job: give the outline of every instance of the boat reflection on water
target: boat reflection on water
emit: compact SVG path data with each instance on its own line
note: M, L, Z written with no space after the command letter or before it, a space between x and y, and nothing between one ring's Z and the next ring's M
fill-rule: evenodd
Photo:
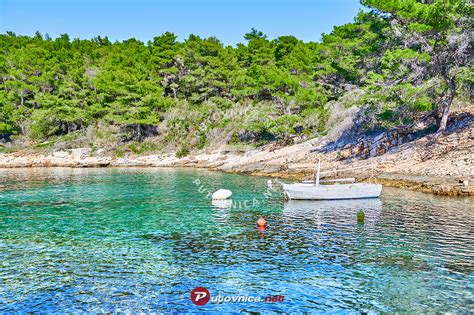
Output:
M357 220L356 215L358 211L363 211L365 214L365 225L372 225L376 223L380 216L382 208L382 201L378 198L371 198L369 199L335 200L308 201L304 200L289 200L284 206L283 215L289 219L294 220L311 220L315 221L319 224L332 223L337 223L337 225L354 224Z
M232 206L232 200L228 199L224 199L226 200L212 200L212 206L219 209L230 209Z

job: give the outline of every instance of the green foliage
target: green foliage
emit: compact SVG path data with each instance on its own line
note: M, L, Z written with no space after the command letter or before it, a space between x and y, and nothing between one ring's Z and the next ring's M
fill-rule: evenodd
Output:
M133 142L129 144L128 145L128 149L135 154L139 155L141 154L153 152L157 150L158 150L158 148L156 144L151 142Z
M465 84L464 77L465 71L472 63L472 48L469 39L472 26L472 7L467 0L361 0L362 4L366 5L373 9L376 14L391 22L393 27L389 29L385 51L381 54L380 67L370 72L365 82L367 89L371 91L370 99L372 107L385 108L378 116L384 121L393 120L402 123L419 111L428 111L439 108L447 120L450 105L456 93L462 98L469 94L465 88L473 84ZM374 101L382 102L383 106L375 106ZM391 108L386 109L389 103Z
M15 118L14 117L16 112L14 106L8 100L5 94L0 91L0 111L2 114L0 117L0 134L14 134L17 132L18 126L15 122Z
M372 11L359 13L353 22L335 27L331 33L322 35L322 42L304 42L292 36L282 36L270 41L262 31L253 29L244 36L246 43L227 47L215 37L203 38L193 35L181 43L174 34L168 32L154 38L146 44L134 39L111 43L107 37L97 37L91 40L72 39L65 33L54 40L38 32L32 37L16 35L10 32L0 35L0 134L25 136L37 141L52 139L99 125L134 126L139 130L159 130L162 144L171 143L180 148L177 155L184 156L194 149L207 147L211 131L229 134L227 141L237 144L245 137L253 138L254 142L271 141L302 133L309 136L323 133L328 130L325 103L335 100L357 88L367 91L360 101L360 105L368 105L380 124L403 122L416 112L433 110L444 86L438 84L440 71L451 75L451 60L438 54L450 39L460 31L459 21L471 14L472 9L462 0L362 0ZM469 99L473 82L470 58L455 63L459 68L458 97ZM138 143L133 143L119 150L139 154L155 149ZM243 114L225 114L242 108L245 103L251 110Z
M182 146L176 153L176 157L181 158L185 157L185 156L189 155L190 152L189 147L186 146Z
M462 0L435 0L431 1L409 0L361 0L362 4L393 15L408 22L412 28L418 31L429 31L436 29L440 31L448 29L453 27L456 16L464 15L468 15L470 10L466 1Z
M382 67L393 70L399 68L404 61L412 61L414 60L422 62L429 62L431 58L427 53L420 53L411 49L408 48L404 49L387 50L384 54L381 61Z
M81 129L88 121L87 113L83 110L78 108L66 106L54 107L47 109L39 109L33 112L30 118L30 136L34 139L45 139L51 136L64 134Z

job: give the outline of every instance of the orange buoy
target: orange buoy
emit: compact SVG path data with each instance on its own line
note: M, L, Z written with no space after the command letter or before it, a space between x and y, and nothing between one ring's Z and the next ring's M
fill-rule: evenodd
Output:
M267 223L266 224L266 220L262 217L264 216L260 216L260 218L257 222L258 227L265 227Z

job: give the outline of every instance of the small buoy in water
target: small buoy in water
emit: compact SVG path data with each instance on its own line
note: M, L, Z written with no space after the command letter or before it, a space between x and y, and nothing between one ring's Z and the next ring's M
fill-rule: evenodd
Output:
M218 190L212 194L212 199L215 200L222 200L230 198L232 196L232 192L230 190L224 189L220 189Z
M266 224L266 220L262 217L264 216L260 216L259 220L257 222L257 226L260 227L265 227L267 223Z
M364 223L365 217L365 213L362 211L358 211L357 214L357 221L362 223L363 221Z
M267 182L268 187L269 186L272 186L273 184L272 180L269 179Z

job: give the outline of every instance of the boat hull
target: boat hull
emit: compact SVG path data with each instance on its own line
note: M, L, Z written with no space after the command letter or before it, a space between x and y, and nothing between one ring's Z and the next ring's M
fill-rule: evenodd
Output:
M288 198L294 200L331 200L352 199L373 198L377 198L380 196L382 189L382 185L378 184L357 183L351 184L321 185L317 186L314 184L305 184L299 183L297 184L284 184L283 189Z

